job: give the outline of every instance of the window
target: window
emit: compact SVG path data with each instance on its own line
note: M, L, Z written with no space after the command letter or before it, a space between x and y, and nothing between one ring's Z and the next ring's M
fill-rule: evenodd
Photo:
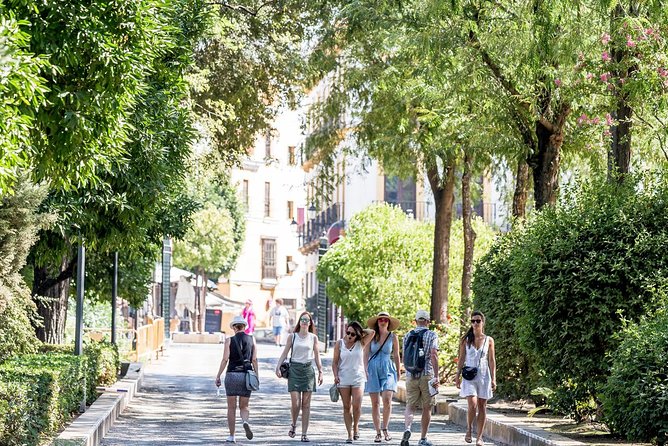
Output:
M290 166L292 166L296 165L296 157L295 146L289 146L288 149L288 162Z
M288 220L292 221L294 218L294 202L292 201L288 201L287 204L288 216Z
M271 206L270 197L270 184L269 182L265 182L265 189L264 210L264 216L266 217L270 217L270 210Z
M242 197L243 203L245 207L245 210L248 211L249 207L249 181L247 180L243 180L242 187Z
M271 158L271 135L269 131L268 131L266 135L265 144L265 158Z
M276 243L274 239L262 239L262 279L276 279Z
M293 260L292 256L286 256L286 271L287 275L292 275L293 272L296 268L296 264Z

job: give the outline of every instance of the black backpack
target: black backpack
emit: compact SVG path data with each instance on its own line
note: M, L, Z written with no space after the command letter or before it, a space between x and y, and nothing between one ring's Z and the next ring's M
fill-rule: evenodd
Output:
M424 341L423 337L425 330L418 331L413 330L407 334L404 340L404 356L403 360L406 371L414 377L420 376L425 369L427 356L424 350Z

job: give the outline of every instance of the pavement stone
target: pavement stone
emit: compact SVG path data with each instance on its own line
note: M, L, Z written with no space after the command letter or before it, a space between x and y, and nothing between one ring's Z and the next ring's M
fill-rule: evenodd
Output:
M223 445L228 434L224 390L217 394L214 379L223 351L223 345L197 344L171 344L161 358L146 365L144 371L143 386L127 408L101 442L102 446L187 445ZM259 375L261 383L260 391L254 392L250 404L250 421L254 434L253 440L247 440L238 416L236 431L237 444L277 446L300 443L300 425L294 440L287 436L290 423L290 397L287 391L287 381L276 377L274 370L281 348L258 342ZM313 396L308 436L313 446L329 446L345 444L346 434L341 411L341 403L331 403L327 390L334 380L331 371L331 350L322 356L326 379ZM445 415L433 415L429 438L435 445L464 445L464 428L450 422ZM361 445L378 445L373 440L375 433L371 419L369 398L365 396L360 427L361 438L354 444ZM394 402L390 430L393 440L384 444L399 444L403 430L404 404ZM419 428L419 413L416 414L410 446L417 445ZM485 441L486 445L501 444Z

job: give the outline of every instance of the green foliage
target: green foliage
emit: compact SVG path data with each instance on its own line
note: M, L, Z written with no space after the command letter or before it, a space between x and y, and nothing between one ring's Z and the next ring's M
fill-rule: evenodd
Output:
M18 383L7 383L0 380L0 444L7 446L21 446L25 445L28 437L26 426L28 419L29 410L28 389L26 384Z
M402 322L401 332L408 329L417 309L429 307L431 287L431 271L433 228L431 224L421 223L407 217L400 208L385 204L370 206L353 217L345 236L335 243L319 263L317 272L319 280L326 281L328 297L341 308L348 319L363 321L381 311L389 311Z
M621 435L631 441L668 443L668 365L668 306L655 312L651 312L637 323L628 323L616 336L620 345L609 353L612 364L610 374L602 389L603 410L606 422L613 432Z
M16 383L26 385L28 390L26 399L28 411L28 416L24 419L25 423L23 428L16 431L27 433L26 444L33 446L40 444L41 436L51 434L61 427L69 418L70 414L79 409L79 403L83 400L85 385L86 361L85 357L58 354L46 355L35 354L18 356L0 365L0 381L12 384Z
M30 298L30 293L20 273L25 264L30 247L35 241L37 231L51 220L48 216L38 214L37 209L45 194L44 190L28 183L23 175L15 185L13 194L4 195L0 204L0 362L13 354L34 352L37 341L31 323L35 313L35 307Z

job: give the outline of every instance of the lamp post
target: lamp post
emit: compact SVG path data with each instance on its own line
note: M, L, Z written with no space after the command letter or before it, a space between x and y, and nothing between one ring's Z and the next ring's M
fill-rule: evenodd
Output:
M298 224L294 218L293 218L290 224L290 228L291 232L293 235L297 235L298 229Z
M315 219L317 210L314 204L312 202L311 204L307 210L308 219L311 220Z

